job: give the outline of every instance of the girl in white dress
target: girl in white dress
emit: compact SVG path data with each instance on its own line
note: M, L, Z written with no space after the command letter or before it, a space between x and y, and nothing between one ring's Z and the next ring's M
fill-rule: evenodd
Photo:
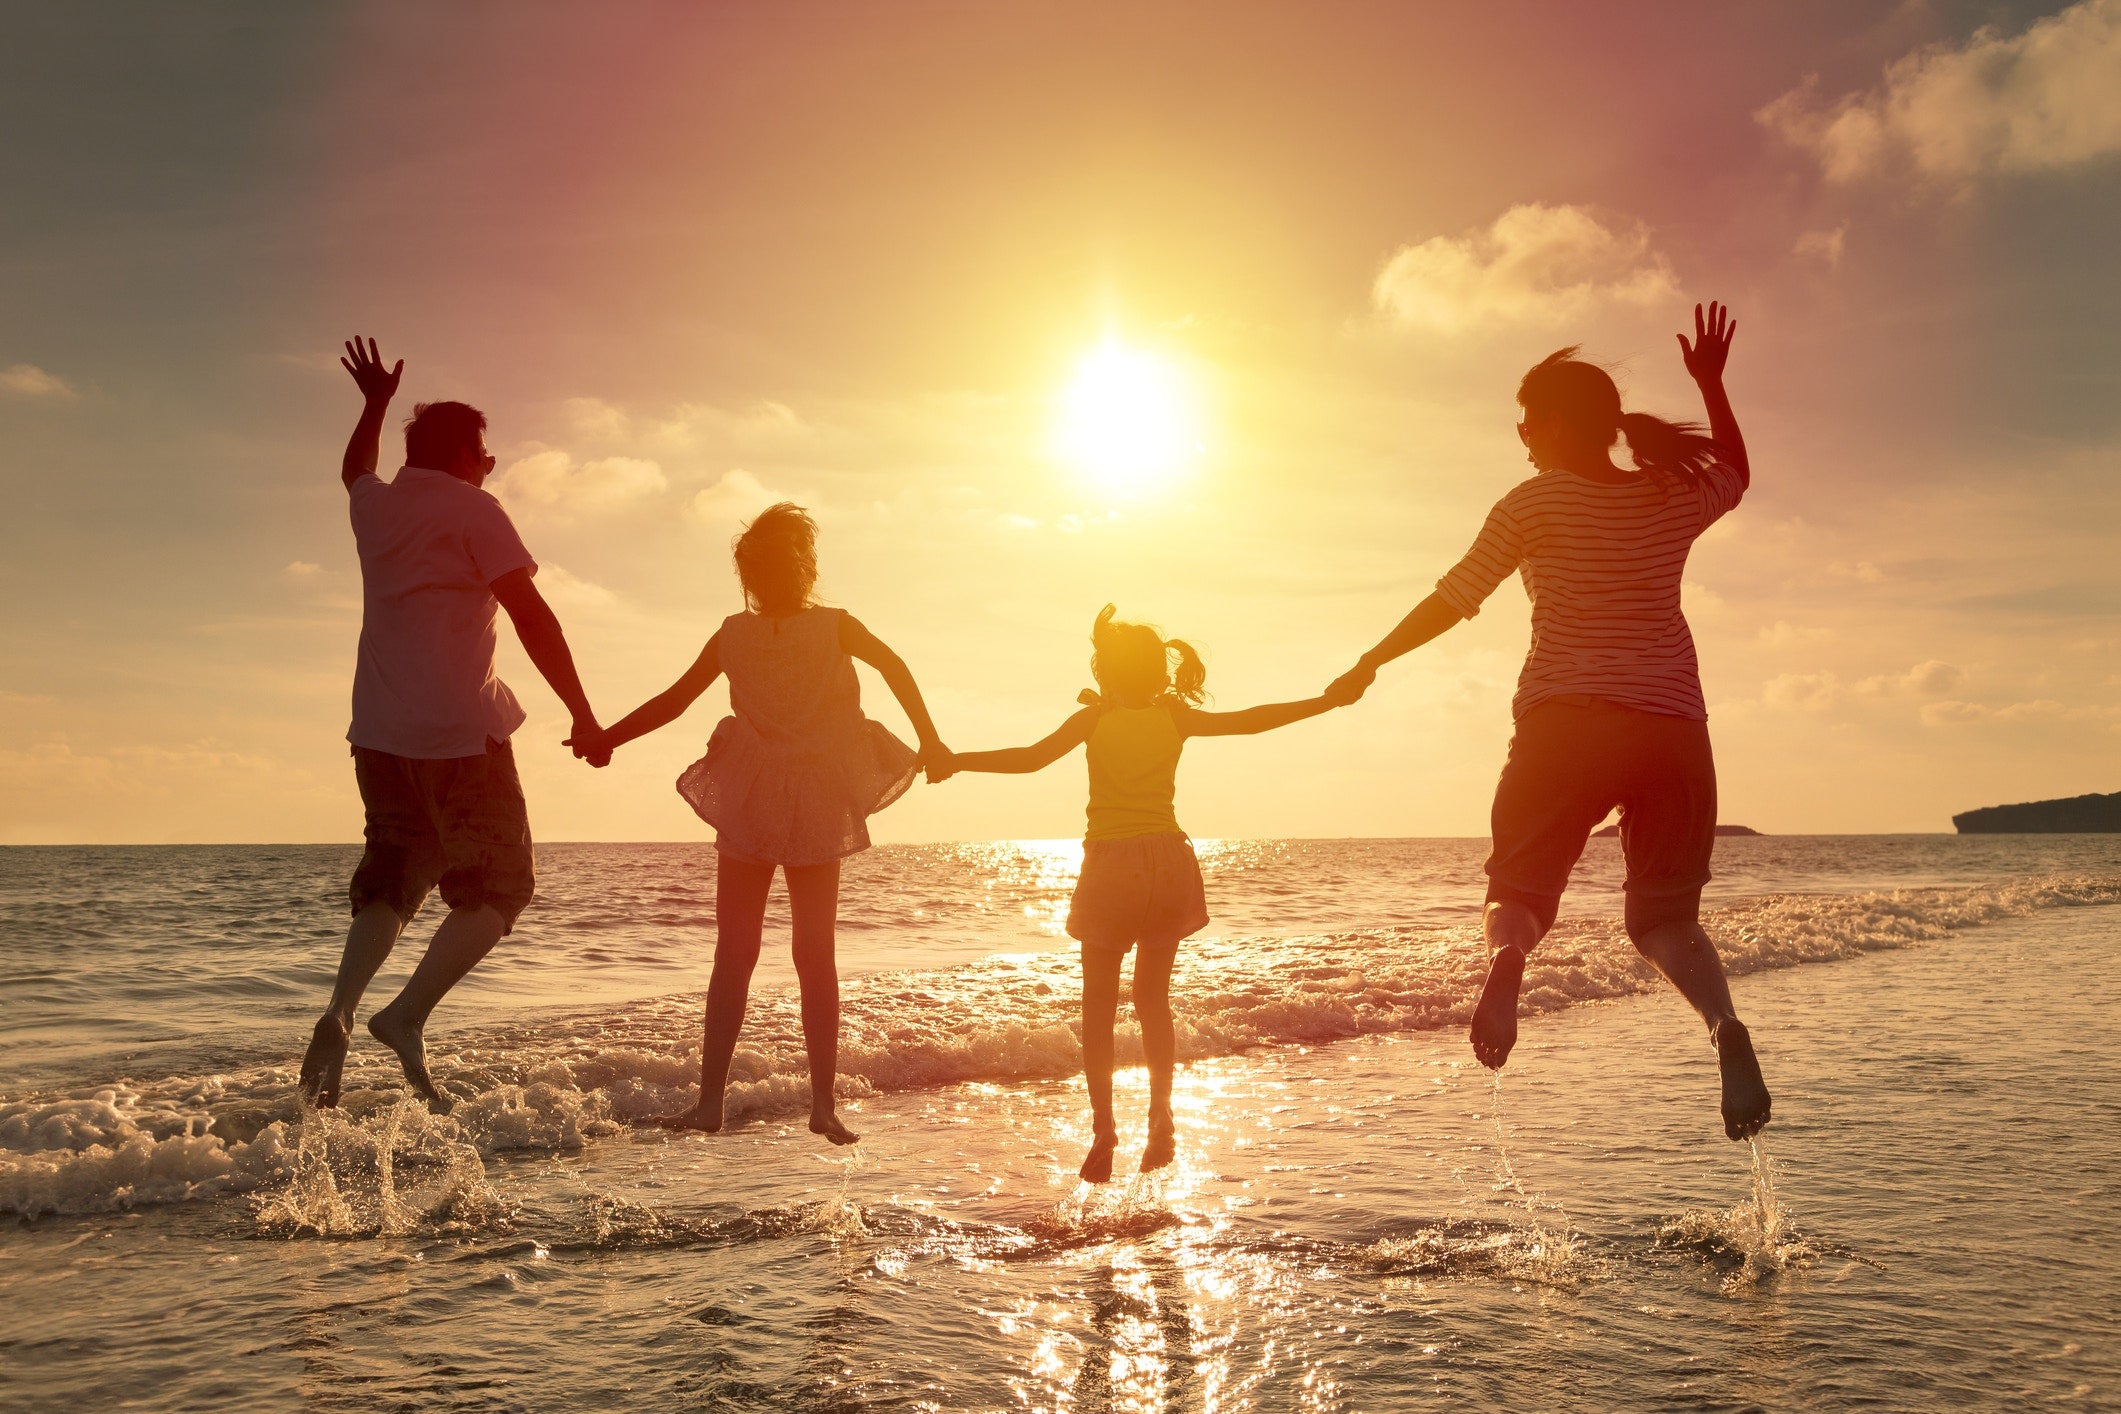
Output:
M612 749L677 719L719 676L728 675L732 713L715 728L705 756L680 775L676 789L717 832L717 949L706 1003L700 1097L694 1108L659 1120L667 1126L716 1131L723 1125L723 1094L761 943L764 909L776 867L785 872L812 1094L811 1130L840 1145L858 1139L836 1116L833 1095L840 1021L834 935L841 859L869 847L866 818L903 795L926 757L943 751L917 686L903 661L849 613L814 602L816 524L802 508L782 502L763 511L735 540L735 562L748 608L727 618L678 682L602 733L569 742L594 764L605 764ZM923 748L919 755L862 712L854 658L877 669L912 722Z

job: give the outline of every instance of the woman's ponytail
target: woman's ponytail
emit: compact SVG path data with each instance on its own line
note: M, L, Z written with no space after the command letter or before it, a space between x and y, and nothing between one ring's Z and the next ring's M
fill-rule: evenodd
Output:
M1618 429L1627 444L1639 471L1666 486L1690 486L1696 483L1707 468L1723 458L1724 452L1699 424L1671 422L1647 413L1627 412L1620 415Z

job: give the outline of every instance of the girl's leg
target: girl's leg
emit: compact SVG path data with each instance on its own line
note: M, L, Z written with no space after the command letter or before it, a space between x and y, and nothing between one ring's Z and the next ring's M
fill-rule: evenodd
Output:
M1134 1009L1141 1032L1150 1084L1147 1142L1141 1164L1141 1172L1151 1172L1170 1164L1175 1157L1175 1126L1170 1104L1175 1064L1175 1030L1169 995L1170 980L1177 950L1177 943L1141 946L1136 957L1133 986Z
M717 854L716 951L705 1010L700 1095L695 1108L657 1120L663 1125L717 1132L723 1125L723 1101L730 1064L746 1010L750 980L760 953L764 912L775 866Z
M810 1129L835 1144L853 1144L859 1137L837 1118L834 1098L840 1013L835 947L836 916L840 862L786 868L792 918L793 959L799 983L802 1026L809 1066L812 1099Z
M1102 1183L1110 1179L1117 1132L1112 1106L1113 1036L1123 952L1084 943L1081 952L1084 976L1081 1020L1084 1073L1093 1111L1094 1140L1078 1176L1087 1182Z

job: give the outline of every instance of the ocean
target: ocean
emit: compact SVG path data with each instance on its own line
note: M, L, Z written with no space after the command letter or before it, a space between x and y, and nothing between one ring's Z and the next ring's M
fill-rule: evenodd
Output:
M1619 927L1618 843L1593 841L1555 931L1527 969L1523 1039L1499 1079L1473 1062L1462 1031L1482 974L1480 840L1200 841L1214 923L1179 953L1179 1163L1139 1177L1144 1079L1122 1010L1119 1180L1093 1190L1074 1179L1089 1130L1074 1027L1079 971L1060 924L1081 847L1057 840L878 848L850 862L843 882L841 1110L863 1143L833 1150L803 1129L807 1090L778 888L722 1135L668 1134L640 1121L691 1101L712 946L713 860L709 845L541 845L539 901L430 1024L430 1062L457 1106L444 1118L405 1096L389 1056L360 1036L338 1114L302 1115L293 1070L337 965L353 847L0 848L0 1406L22 1408L1210 1410L2016 1408L2121 1406L2121 836L1865 836L1723 838L1704 909L1775 1095L1775 1119L1756 1146L1721 1137L1714 1058L1698 1019L1635 957ZM416 922L368 997L378 1006L407 975L438 913Z

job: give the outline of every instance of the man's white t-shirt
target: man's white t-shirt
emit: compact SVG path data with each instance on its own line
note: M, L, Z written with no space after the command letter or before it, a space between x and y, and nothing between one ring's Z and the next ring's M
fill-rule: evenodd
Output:
M502 575L537 566L496 497L448 473L406 465L388 484L372 474L360 477L349 487L351 519L363 576L363 613L348 739L355 746L420 760L483 755L489 739L505 741L525 720L525 712L495 670L497 602L489 586Z

